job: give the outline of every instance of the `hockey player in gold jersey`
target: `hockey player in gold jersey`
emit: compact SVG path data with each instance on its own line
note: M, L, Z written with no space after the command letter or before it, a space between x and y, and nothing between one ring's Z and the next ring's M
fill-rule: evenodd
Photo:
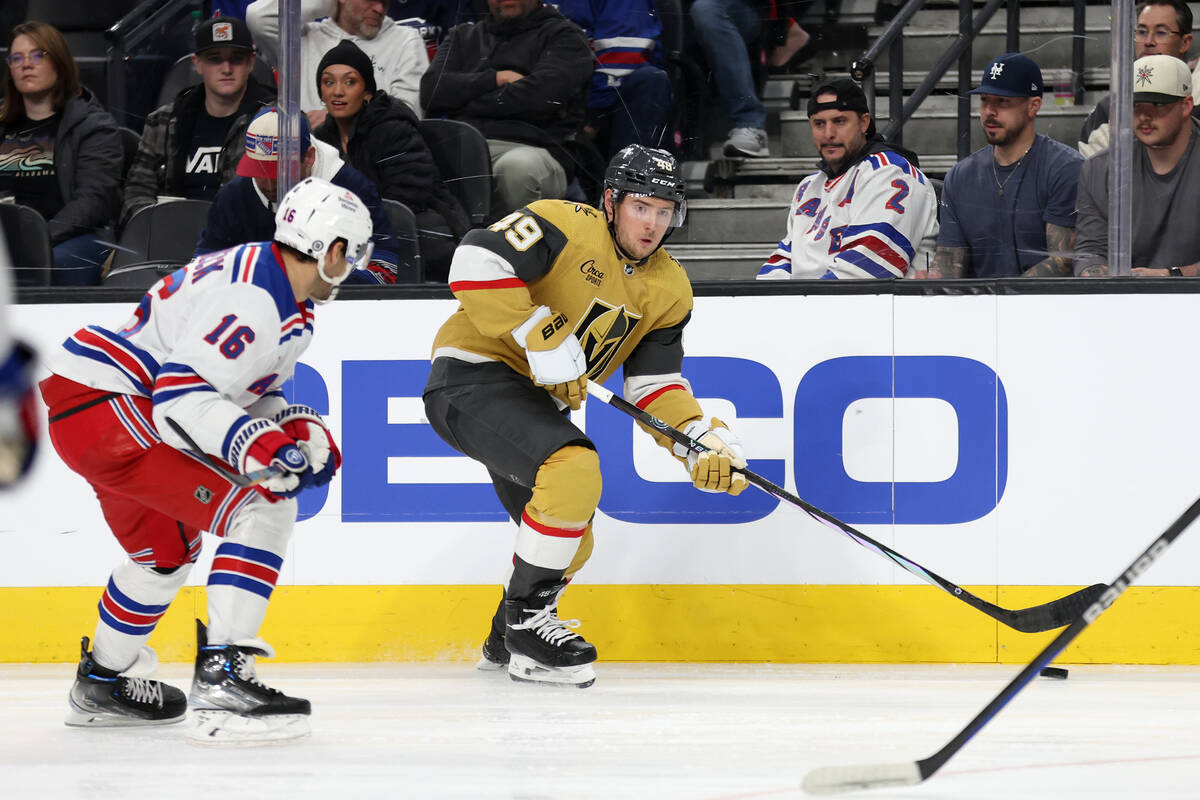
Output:
M537 201L464 238L453 258L448 284L461 305L437 333L424 401L430 424L451 446L487 466L499 498L518 526L512 572L484 648L480 668L507 668L513 680L588 686L594 681L595 648L557 617L558 596L592 553L592 521L601 493L600 465L593 443L570 421L569 411L581 407L588 380L603 381L623 367L624 397L714 450L698 456L652 430L646 430L685 463L698 489L738 494L747 485L743 476L729 468L746 464L738 438L719 420L705 417L682 373L682 334L692 311L692 290L684 269L661 246L671 230L681 224L687 211L683 184L675 158L666 152L632 144L615 155L606 171L602 209L554 199Z

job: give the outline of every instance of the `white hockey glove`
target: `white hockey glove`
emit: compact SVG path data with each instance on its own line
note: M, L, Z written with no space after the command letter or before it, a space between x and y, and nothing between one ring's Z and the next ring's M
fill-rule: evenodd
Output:
M295 440L311 466L313 486L321 486L328 484L342 464L342 457L332 435L321 416L312 408L304 405L292 404L274 416L274 421L282 428L285 434Z
M743 473L733 472L732 467L745 467L746 463L740 439L718 418L713 417L709 424L702 419L693 421L684 428L683 432L697 442L710 449L706 452L698 453L677 443L673 447L673 452L680 457L686 457L690 473L694 486L702 491L718 493L723 492L737 496L749 485Z
M534 383L543 387L573 410L579 409L586 395L586 361L580 345L564 315L555 315L547 306L541 306L523 323L512 331L515 341L525 349L532 377Z
M262 482L260 486L273 494L287 498L293 497L313 484L312 470L308 460L294 439L286 434L280 426L270 420L262 418L247 419L233 435L233 440L229 448L230 460L243 474L273 466L281 468L284 472Z

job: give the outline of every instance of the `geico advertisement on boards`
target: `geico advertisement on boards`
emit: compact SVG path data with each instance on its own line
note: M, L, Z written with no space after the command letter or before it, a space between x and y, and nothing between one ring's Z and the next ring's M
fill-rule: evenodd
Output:
M1049 585L1087 584L1102 580L1192 501L1200 486L1200 434L1189 410L1200 389L1190 350L1200 327L1190 297L1133 295L901 297L883 296L699 297L685 339L684 371L707 414L723 418L743 439L750 469L958 584ZM300 496L300 520L280 583L350 585L499 583L515 534L481 467L444 444L425 421L422 400L433 333L457 305L453 300L338 301L317 309L314 339L288 388L289 397L325 414L341 446L345 464L333 483ZM834 584L912 583L914 577L800 511L753 487L734 498L693 490L684 469L620 411L593 399L571 417L598 447L605 483L597 517L595 554L578 580L591 583ZM44 440L31 479L0 497L3 533L10 557L0 567L0 586L88 586L121 556L87 484L61 463ZM119 328L135 304L18 305L13 327L46 353L84 323ZM1194 585L1196 559L1181 555L1152 568L1146 583ZM607 387L621 393L620 372Z

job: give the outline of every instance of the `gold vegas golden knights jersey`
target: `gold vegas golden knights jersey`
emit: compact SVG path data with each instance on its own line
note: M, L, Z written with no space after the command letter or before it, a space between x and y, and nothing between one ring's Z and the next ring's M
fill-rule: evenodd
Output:
M510 334L543 304L566 318L586 355L588 380L603 382L623 365L625 398L677 428L703 415L687 381L681 376L683 330L692 312L692 290L685 271L664 249L657 250L643 266L631 266L618 254L602 214L590 206L564 201L540 200L518 210L487 228L470 231L457 249L450 270L449 287L462 305L440 328L433 345L433 358L448 357L471 363L502 362L524 376L531 376L524 349ZM668 439L650 430L662 446L671 447Z

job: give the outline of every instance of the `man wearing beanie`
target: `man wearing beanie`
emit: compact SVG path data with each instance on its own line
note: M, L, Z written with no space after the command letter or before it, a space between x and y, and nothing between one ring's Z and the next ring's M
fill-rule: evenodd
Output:
M232 179L242 153L247 126L260 109L275 102L275 89L258 84L251 74L256 57L254 43L244 21L231 17L219 17L202 22L195 31L195 46L192 63L203 82L183 89L174 100L148 115L136 157L127 175L121 221L123 225L136 211L154 204L160 195L211 200L222 185Z
M803 179L796 190L787 217L785 236L760 270L758 279L801 279L888 278L905 277L916 263L922 270L931 254L938 228L936 196L914 153L884 140L876 132L863 89L848 77L828 79L814 87L807 109L814 142L822 160L818 162L819 171Z
M1168 277L1194 277L1200 274L1200 227L1196 223L1200 210L1200 197L1195 190L1200 184L1200 154L1196 154L1200 123L1191 117L1194 105L1191 84L1191 74L1185 62L1173 56L1160 54L1141 57L1134 62L1132 126L1134 135L1132 162L1132 273L1136 276ZM1108 275L1108 178L1111 150L1106 149L1084 161L1079 180L1075 274L1087 277Z
M1005 53L988 63L981 85L970 93L980 96L980 119L988 144L955 165L946 176L941 197L941 226L933 266L926 272L917 271L916 278L1070 276L1075 232L1076 189L1083 156L1070 147L1035 132L1035 121L1042 104L1043 82L1039 66L1021 53Z
M300 106L315 127L324 120L325 111L312 78L323 55L344 40L351 40L367 55L372 65L371 73L379 89L406 103L420 116L419 91L421 77L429 65L425 43L415 28L399 24L387 15L388 2L384 0L301 0L301 70L304 78L301 82ZM247 7L246 20L266 58L274 64L278 64L279 18L279 0L256 0Z
M458 119L476 127L488 140L493 170L492 218L497 218L538 199L562 199L574 171L574 159L568 148L583 126L594 55L583 32L556 9L536 0L488 0L490 15L478 23L456 26L439 48L433 62L421 80L421 101L428 114Z

